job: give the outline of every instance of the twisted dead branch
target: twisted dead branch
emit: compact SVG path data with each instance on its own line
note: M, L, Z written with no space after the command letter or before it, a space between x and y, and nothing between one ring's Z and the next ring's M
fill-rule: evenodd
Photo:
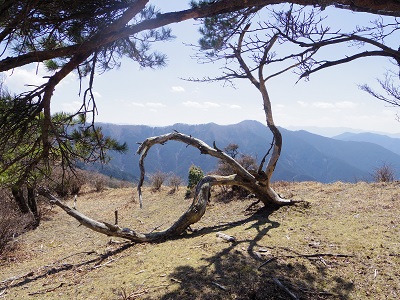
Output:
M185 232L188 227L201 219L205 212L210 196L212 186L231 185L240 186L255 194L265 204L272 203L280 205L294 204L294 201L283 199L268 185L265 185L265 173L260 173L252 174L231 157L216 147L212 148L204 142L191 136L186 135L178 132L173 132L165 135L147 138L140 146L137 152L141 155L139 163L141 174L138 189L140 204L142 208L142 186L144 182L145 174L144 162L148 152L152 146L159 144L163 145L170 140L180 141L186 144L197 148L203 154L207 154L225 161L237 173L228 176L212 175L207 175L200 181L196 187L192 203L185 213L173 224L168 229L159 232L141 233L129 228L124 228L117 225L95 220L72 208L50 193L48 189L42 187L38 189L38 193L50 200L51 203L58 206L82 225L97 232L110 236L119 237L135 242L153 242L163 240L180 235Z
M234 159L216 147L213 148L204 142L196 138L175 131L175 132L148 138L139 146L137 153L141 155L139 163L141 174L138 186L139 200L142 208L142 197L141 188L144 182L145 172L144 161L150 148L157 144L163 145L170 140L178 141L196 148L200 151L200 153L212 156L224 161L227 164L234 170L235 174L228 176L210 175L206 177L213 178L210 182L214 185L234 185L243 187L252 193L266 205L270 204L283 205L289 205L295 203L294 201L281 198L269 185L269 176L272 175L272 171L267 171L271 174L267 174L261 170L256 173L251 173L242 166ZM276 164L276 159L270 160L267 166L267 170L271 169L271 164ZM201 181L198 186L202 184Z
M39 194L47 198L53 204L61 208L69 215L77 220L82 225L90 229L108 236L120 237L131 241L140 243L145 242L153 242L167 239L172 237L181 235L190 225L198 222L205 213L208 200L209 200L211 187L214 185L229 184L238 184L235 174L231 176L208 176L202 179L196 189L194 198L192 203L185 213L170 227L164 231L145 233L140 233L129 228L124 228L117 225L106 223L108 222L94 220L75 209L72 208L65 204L59 199L50 193L47 189L43 188L38 189Z

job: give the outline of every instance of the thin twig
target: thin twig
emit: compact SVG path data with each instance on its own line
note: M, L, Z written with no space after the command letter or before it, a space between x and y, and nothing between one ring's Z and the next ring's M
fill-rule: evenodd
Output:
M341 254L323 253L317 253L313 254L299 254L295 256L289 256L291 255L285 256L281 256L284 257L301 257L310 258L317 257L315 258L324 257L354 257L354 255L350 254Z
M24 278L33 276L34 274L34 272L32 271L29 272L23 275L19 276L14 276L4 280L0 282L0 284L5 284L9 282L10 282Z
M151 233L158 229L164 225L164 223L161 224L153 228L150 232Z
M84 251L75 253L62 258L53 262L51 265L54 265L66 259L76 255L83 254L89 255L92 254L96 253L96 252L92 250L93 251ZM45 267L51 266L49 265Z
M273 257L269 259L262 263L257 269L258 270L262 269L260 268L272 261L277 259L277 257Z
M299 298L289 290L286 286L282 284L282 282L277 279L278 278L272 277L273 281L284 291L292 298L290 299L298 300Z
M66 283L64 282L63 282L58 285L58 286L51 288L46 289L28 293L28 295L32 296L33 295L44 294L50 292L52 292L57 289L61 287Z
M273 147L275 142L275 139L274 136L270 145L270 147L267 152L262 159L259 166L258 171L259 175L261 173L267 156L268 156Z
M307 254L287 255L281 255L273 257L264 262L257 268L258 270L265 265L274 260L280 258L295 258L299 257L310 258L319 258L326 266L326 264L322 258L322 257L326 256L331 257L354 257L354 255L348 254L341 254L323 253L317 253L313 254Z
M298 289L305 293L310 294L323 295L330 296L334 296L338 297L339 296L338 294L326 291L319 291L309 290L302 288L300 288Z
M95 269L100 268L109 264L115 261L116 261L116 259L112 259L110 260L105 263L98 265L93 266L92 268Z
M227 288L226 287L221 285L216 282L212 281L212 284L216 286L222 290L227 291Z

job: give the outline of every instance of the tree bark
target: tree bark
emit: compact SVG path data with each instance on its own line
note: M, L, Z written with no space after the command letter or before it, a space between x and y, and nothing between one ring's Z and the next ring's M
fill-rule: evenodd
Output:
M250 27L249 23L241 33L239 37L237 46L230 45L234 56L243 70L246 77L260 92L263 100L263 106L266 118L267 125L273 135L272 153L267 165L265 172L260 169L258 173L257 184L251 187L256 195L264 204L273 203L279 205L286 205L294 203L290 200L281 198L270 186L270 181L281 153L282 145L282 136L279 130L274 123L270 98L265 84L266 80L263 74L264 68L268 63L268 55L275 42L278 40L278 36L274 35L266 46L263 51L263 55L260 59L258 66L253 70L256 70L258 74L258 78L256 78L242 56L242 46L244 39L246 33Z
M58 206L84 226L103 234L123 238L135 242L153 242L163 240L180 235L185 232L188 226L199 221L204 214L210 197L211 187L221 185L240 186L255 194L264 204L290 205L295 203L295 201L281 199L273 190L269 185L262 184L266 178L261 178L258 174L252 175L231 157L216 147L213 148L202 141L193 137L177 132L171 133L146 139L139 147L141 176L138 188L140 201L142 202L142 193L141 188L144 182L145 173L144 162L146 156L151 147L157 144L165 144L168 140L173 140L182 142L197 148L203 154L207 154L223 160L233 168L237 173L228 176L210 175L205 176L196 186L195 193L192 203L185 213L173 224L166 230L159 232L141 233L129 228L123 228L117 225L94 220L65 204L53 195L46 188L39 188L38 193L50 200L51 203Z
M33 187L27 187L27 200L28 206L30 210L33 215L35 221L34 224L35 229L40 223L40 216L37 204L37 202L35 190Z
M211 187L215 185L229 184L230 185L236 185L240 184L235 174L230 176L206 176L200 181L196 188L194 197L192 203L188 209L172 226L165 230L160 232L142 233L137 232L129 228L123 228L117 225L95 220L70 207L54 196L45 188L39 188L38 190L39 194L49 199L51 203L56 205L62 209L68 214L77 220L80 224L97 232L111 236L123 238L135 242L153 242L167 239L173 237L178 236L186 231L189 226L199 221L204 214L209 200Z
M141 187L143 184L145 175L144 160L150 148L156 144L160 144L162 145L171 140L179 141L199 149L201 154L207 154L225 161L236 173L232 175L236 179L234 184L230 181L225 182L221 180L218 180L218 184L236 185L241 186L257 196L265 205L271 204L282 205L289 205L295 203L291 200L282 199L270 186L270 178L277 162L280 152L282 140L280 138L280 145L275 142L275 148L271 157L268 163L267 170L271 171L269 178L267 173L263 172L259 174L251 174L234 159L216 147L213 148L202 141L193 137L177 132L173 132L168 134L148 138L139 146L137 153L141 155L139 163L141 172L141 175L138 187L140 205L142 205ZM276 127L274 127L276 130L274 134L280 134ZM219 177L215 175L210 175L215 178Z
M20 210L23 214L29 213L30 211L29 207L23 193L23 190L19 187L13 186L11 189L12 194Z
M40 215L38 210L37 203L35 195L35 189L32 187L28 187L27 190L27 195L25 198L24 192L22 188L17 186L13 186L11 189L12 194L20 210L23 214L30 214L33 218L33 223L29 224L34 228L38 227L40 223Z

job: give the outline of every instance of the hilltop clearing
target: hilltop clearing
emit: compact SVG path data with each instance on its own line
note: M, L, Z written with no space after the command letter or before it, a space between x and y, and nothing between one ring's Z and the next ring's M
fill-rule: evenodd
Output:
M361 183L354 184L342 183L322 184L314 182L293 183L277 182L274 187L283 197L308 201L274 211L253 204L255 199L239 200L224 202L212 197L204 217L192 227L192 231L177 239L155 244L133 244L103 236L84 227L56 207L44 214L44 220L38 228L20 237L17 250L1 259L0 298L11 299L296 299L396 299L400 297L400 183ZM118 224L144 232L166 229L190 204L190 200L184 200L185 187L171 195L167 186L160 192L144 191L144 208L140 210L132 188L106 190L100 193L90 192L78 196L77 209L94 218L114 224L114 211L118 210ZM220 232L234 237L235 241L228 242L219 237ZM72 207L73 198L66 201Z

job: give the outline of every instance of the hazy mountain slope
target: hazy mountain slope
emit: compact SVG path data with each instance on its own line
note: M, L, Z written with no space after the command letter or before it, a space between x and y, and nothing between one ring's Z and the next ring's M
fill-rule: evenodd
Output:
M323 137L304 131L299 131L295 134L305 140L317 149L333 158L337 158L351 165L367 172L372 173L374 169L381 166L385 163L391 165L395 170L399 170L400 164L399 155L379 145L368 142L344 141Z
M303 176L309 176L314 180L322 182L344 181L351 182L363 179L367 180L370 176L368 172L346 162L337 157L331 155L322 149L320 149L303 136L298 134L298 132L289 131L281 128L281 130L283 137L283 148L281 157L278 164L282 164L282 169L283 167L287 173L286 166L293 166L296 171L296 176L292 179L295 181L301 181Z
M369 180L374 169L382 165L383 161L389 163L395 167L400 165L400 156L382 147L369 143L337 140L320 136L304 131L292 131L281 129L283 137L283 147L281 156L272 180L302 181L310 180L323 182ZM126 172L135 177L139 176L138 161L139 157L136 153L139 143L152 136L169 133L175 130L203 140L211 146L215 140L217 146L222 149L230 143L235 143L239 145L239 151L257 157L259 162L269 148L271 141L271 134L266 126L256 121L244 121L238 124L221 126L213 123L197 125L177 124L165 127L153 127L138 125L123 125L101 124L104 133L122 142L127 142L129 147L128 154L111 153L112 159L110 163L110 168L122 173ZM170 141L166 145L153 147L146 158L146 173L150 174L160 170L164 172L174 172L186 180L188 170L191 164L199 165L206 173L216 169L217 159L203 155L196 149L181 143Z
M110 153L112 157L111 164L117 166L121 170L138 176L139 172L138 163L139 157L136 152L139 143L152 136L169 133L175 130L201 139L211 145L215 141L218 147L222 149L230 143L239 143L241 151L252 155L259 156L258 152L264 153L263 149L269 147L269 141L264 137L268 135L268 129L260 123L255 122L251 126L252 120L243 126L239 124L235 125L221 126L213 123L198 125L177 124L165 127L153 127L137 125L127 125L121 126L110 124L101 124L104 133L113 137L122 142L127 142L129 149L127 154ZM169 141L166 145L153 147L146 159L146 171L150 174L158 170L165 172L173 172L181 176L186 179L188 170L191 164L200 165L205 172L211 171L216 167L217 159L203 155L195 148L173 141Z
M400 139L398 138L394 138L384 135L372 133L364 132L366 133L353 133L345 132L345 133L338 135L332 138L344 141L370 142L371 143L377 144L395 153L400 155Z

